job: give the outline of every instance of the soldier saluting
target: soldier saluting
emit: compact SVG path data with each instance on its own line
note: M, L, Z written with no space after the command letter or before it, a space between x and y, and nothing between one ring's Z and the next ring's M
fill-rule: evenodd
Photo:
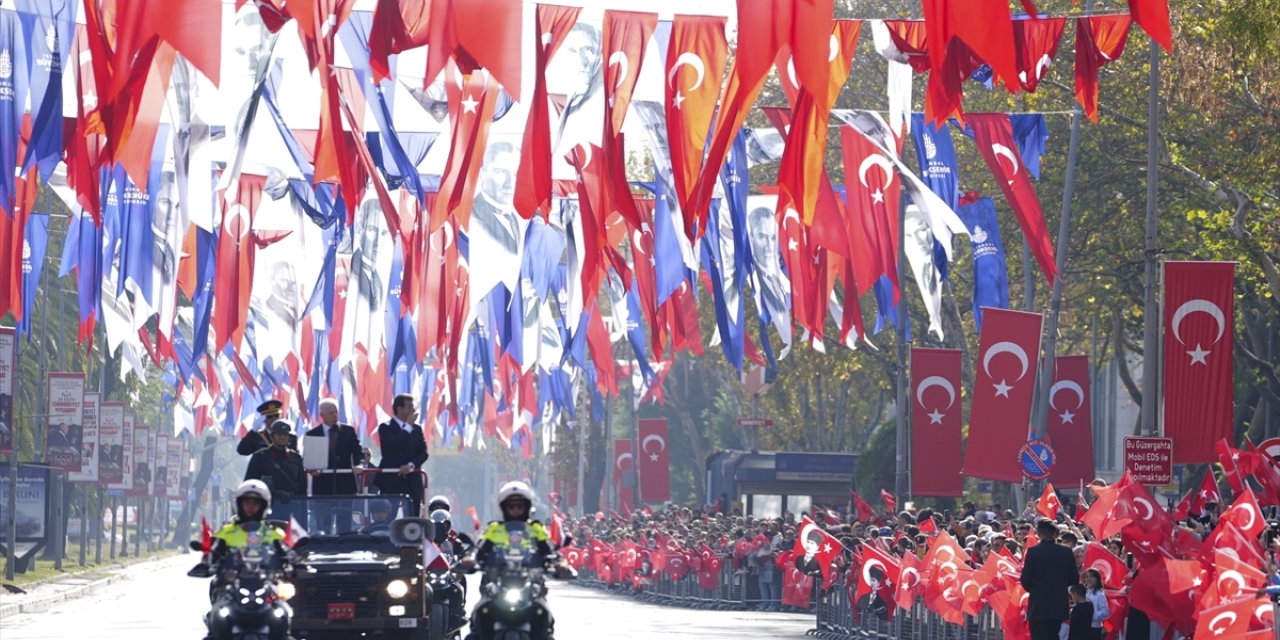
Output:
M248 431L238 444L236 450L239 455L250 456L262 449L272 446L272 440L267 429L282 417L283 403L276 399L269 399L258 406L256 410L263 418L262 429ZM291 449L296 451L298 446L296 435L290 433L287 446Z

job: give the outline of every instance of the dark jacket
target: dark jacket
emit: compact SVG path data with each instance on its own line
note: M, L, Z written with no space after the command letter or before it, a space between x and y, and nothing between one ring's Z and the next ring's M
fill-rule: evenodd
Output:
M264 428L259 430L249 430L241 439L237 446L236 450L239 455L250 456L263 449L271 446L270 436ZM292 450L296 451L298 447L297 438L295 434L290 434L289 439L288 448Z
M302 458L295 450L271 447L259 451L251 456L245 476L245 480L255 479L262 480L271 491L273 503L279 500L288 500L295 496L305 495L306 484Z
M336 433L331 441L327 469L349 469L360 464L364 458L356 431L349 425L339 424L334 427ZM342 474L320 474L312 480L312 495L349 495L357 493L354 475L347 473ZM305 436L321 437L325 435L322 426L317 426L305 432Z
M1095 608L1088 600L1075 604L1070 611L1068 640L1092 640L1096 637L1092 625L1092 619Z
M1043 541L1026 551L1020 583L1029 594L1027 620L1051 620L1064 621L1068 619L1068 587L1080 580L1073 552L1065 547L1050 541Z
M378 464L379 469L396 469L411 462L416 469L421 469L428 457L423 431L419 425L411 425L411 431L405 432L397 421L391 420L378 426L378 433L382 456ZM381 493L409 495L417 503L421 502L422 486L421 477L415 473L404 476L391 473L382 473L377 476L376 483Z

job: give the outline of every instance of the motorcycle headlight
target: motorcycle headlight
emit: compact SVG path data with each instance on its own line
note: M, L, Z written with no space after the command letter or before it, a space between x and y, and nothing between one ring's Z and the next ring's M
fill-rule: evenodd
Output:
M281 599L286 600L286 601L292 599L296 594L296 587L291 583L282 581L277 584L277 593Z
M409 585L403 580L397 579L389 582L386 587L386 591L389 596L394 599L404 598L409 593Z
M522 597L522 590L513 588L511 588L504 591L502 595L503 601L513 605L519 603Z

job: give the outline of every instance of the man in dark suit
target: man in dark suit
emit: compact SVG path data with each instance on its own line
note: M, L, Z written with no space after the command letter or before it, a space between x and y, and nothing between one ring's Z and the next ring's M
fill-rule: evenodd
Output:
M378 473L376 483L381 493L408 495L413 502L415 517L420 511L423 495L423 483L417 472L428 458L423 429L413 422L417 415L414 398L408 394L398 394L393 401L393 418L377 427L382 454L378 467L382 469L397 469L398 473Z
M269 399L258 406L256 410L263 418L262 429L256 430L250 430L243 436L236 449L239 455L250 456L262 449L272 446L272 440L267 428L281 418L284 403L275 399ZM297 451L298 446L296 435L290 433L287 448Z
M1020 582L1029 595L1027 615L1032 640L1057 640L1061 626L1069 618L1068 597L1068 587L1079 582L1079 576L1073 552L1057 543L1058 529L1050 519L1039 519L1036 530L1041 542L1026 551Z
M326 397L319 402L319 413L321 424L307 431L306 436L327 438L329 442L329 453L326 470L351 470L365 461L365 455L353 426L338 423L339 413L337 401ZM350 473L317 473L312 481L311 495L350 495L358 493L354 475Z

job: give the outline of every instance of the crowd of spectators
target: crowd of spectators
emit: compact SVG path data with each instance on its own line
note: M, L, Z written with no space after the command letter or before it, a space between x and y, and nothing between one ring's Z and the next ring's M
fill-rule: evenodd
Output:
M870 514L851 505L816 506L805 513L783 513L781 517L754 517L732 507L723 511L724 502L700 508L676 507L564 519L564 528L574 539L567 552L575 566L614 589L643 592L660 579L691 581L708 590L733 580L746 586L745 606L766 610L805 611L828 590L845 589L856 614L891 618L901 599L892 580L878 565L861 572L868 546L899 560L910 554L921 560L938 539L949 535L963 552L961 571L977 573L1003 556L1020 572L1027 550L1048 535L1075 555L1075 569L1064 584L1081 584L1083 602L1089 603L1091 630L1085 638L1113 637L1127 625L1129 637L1142 637L1151 624L1140 605L1152 599L1130 599L1128 594L1141 570L1160 564L1150 540L1143 542L1136 518L1116 526L1113 518L1103 527L1114 535L1098 540L1073 497L1058 495L1052 511L1034 499L1018 512L998 504L980 505L966 501L958 511L926 508ZM1223 543L1211 533L1219 530L1226 505L1210 500L1182 520L1169 520L1171 528L1155 546L1186 551L1195 546L1195 554L1165 552L1171 558L1210 558ZM813 559L812 550L796 544L806 518L838 541L843 548L825 568ZM1254 542L1261 572L1274 577L1277 523L1271 522ZM969 605L997 607L993 586L978 584L975 590L962 585L956 611L970 613ZM928 595L919 587L906 602L922 602L937 612ZM1089 488L1100 493L1120 490L1097 481ZM1010 593L1017 593L1017 573L1011 573ZM920 565L921 580L928 580L929 567ZM864 572L872 584L859 588ZM1063 588L1059 598L1077 600ZM1022 625L1026 622L1025 597L1021 607ZM1099 495L1091 491L1084 497L1092 503ZM1053 525L1037 532L1037 522Z

